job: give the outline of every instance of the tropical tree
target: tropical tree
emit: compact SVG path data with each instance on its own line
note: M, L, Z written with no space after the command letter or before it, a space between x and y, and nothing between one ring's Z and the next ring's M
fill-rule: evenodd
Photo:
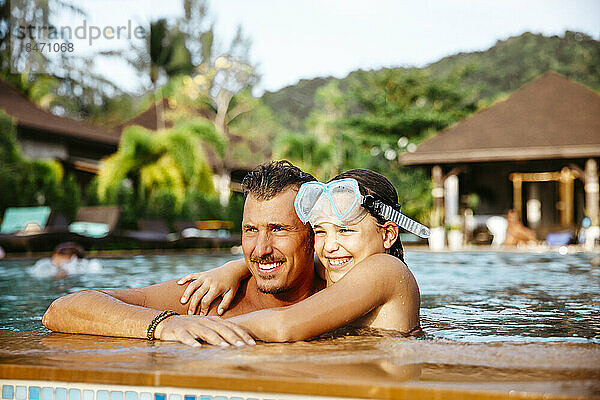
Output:
M73 218L80 201L80 189L72 175L65 176L64 171L60 163L54 160L30 160L23 156L19 147L16 137L16 128L12 119L0 109L0 189L0 215L1 215L7 207L16 206L34 206L49 205L54 210L69 218Z
M154 105L156 110L157 126L158 129L164 129L165 123L163 112L163 98L161 89L157 86L162 74L167 78L184 74L188 74L192 72L194 67L191 61L191 55L185 44L183 36L177 28L169 29L168 23L166 19L160 19L151 23L149 44L150 80L154 89L155 99Z
M210 145L217 154L224 154L225 141L221 134L216 131L210 122L200 119L196 119L177 124L172 128L153 133L139 126L129 126L123 133L118 151L102 162L98 177L98 195L101 202L116 202L120 187L129 184L133 190L133 203L141 205L159 193L169 192L175 199L174 207L180 209L187 191L192 190L207 194L214 193L212 174L207 158L205 147Z

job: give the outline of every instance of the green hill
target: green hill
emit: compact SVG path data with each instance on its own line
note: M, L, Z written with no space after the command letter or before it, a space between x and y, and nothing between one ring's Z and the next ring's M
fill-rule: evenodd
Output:
M600 90L600 42L585 34L567 31L562 37L556 36L549 37L538 34L527 33L498 42L492 47L485 51L458 54L444 58L423 68L433 78L442 78L455 74L461 74L460 82L464 89L469 90L474 89L476 100L489 104L499 97L515 90L527 82L549 70L552 70L581 83L595 90ZM304 129L304 121L315 106L314 97L316 91L332 80L338 80L340 89L345 90L356 71L341 79L330 77L301 80L296 85L285 87L278 91L265 93L262 98L265 104L272 108L280 123L288 129L299 131ZM367 71L374 74L379 71Z

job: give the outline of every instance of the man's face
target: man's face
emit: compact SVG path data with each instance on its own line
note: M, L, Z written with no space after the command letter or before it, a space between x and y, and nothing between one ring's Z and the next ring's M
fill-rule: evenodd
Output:
M268 200L261 201L248 194L245 202L242 225L242 246L245 259L250 271L256 280L258 288L261 292L274 294L288 292L298 287L309 277L313 270L313 243L308 226L303 224L297 216L293 204L297 191L294 187L289 187L276 196Z

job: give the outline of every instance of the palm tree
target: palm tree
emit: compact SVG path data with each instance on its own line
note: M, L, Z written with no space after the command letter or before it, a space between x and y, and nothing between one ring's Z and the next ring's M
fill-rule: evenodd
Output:
M168 78L183 74L190 74L194 69L191 59L191 54L187 49L182 34L176 29L170 30L166 19L160 19L151 23L150 32L149 50L150 60L150 78L155 94L155 106L157 122L157 129L164 129L165 125L163 113L163 101L162 92L157 86L161 75L165 74Z
M138 126L130 126L124 130L118 151L106 159L102 161L98 177L98 196L101 201L109 201L116 188L128 179L133 187L136 202L144 201L156 190L167 189L175 196L180 206L187 189L192 189L207 194L214 193L211 170L204 151L204 145L211 145L219 156L224 154L225 140L209 121L201 119L194 119L177 125L170 129L157 132L152 132Z

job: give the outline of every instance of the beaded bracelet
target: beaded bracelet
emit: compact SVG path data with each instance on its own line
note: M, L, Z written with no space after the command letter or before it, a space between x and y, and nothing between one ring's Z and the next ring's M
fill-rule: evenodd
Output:
M147 331L147 339L150 340L154 340L156 339L154 335L156 328L160 322L172 316L179 315L181 314L171 310L166 310L164 311L163 311L155 317L149 325Z

